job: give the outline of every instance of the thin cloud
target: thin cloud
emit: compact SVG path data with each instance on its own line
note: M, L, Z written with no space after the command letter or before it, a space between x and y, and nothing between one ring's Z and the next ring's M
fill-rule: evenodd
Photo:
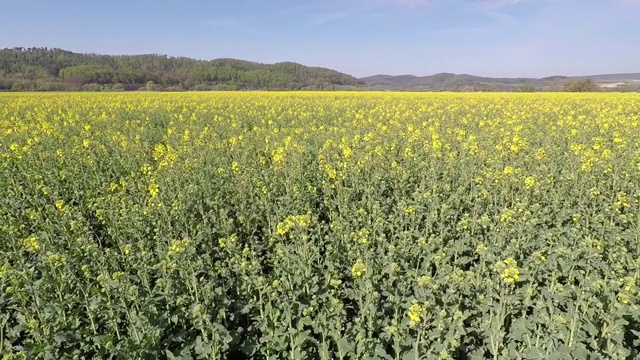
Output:
M312 14L312 24L316 25L320 25L332 22L351 17L352 15L346 12L328 12L324 13Z
M452 1L450 0L352 0L352 2L356 4L361 6L365 6L371 8L388 7L411 8L416 8L431 5L438 2L447 1Z
M203 25L207 27L216 28L234 28L240 26L241 22L240 19L232 17L220 17L218 18L208 19L203 21Z
M306 13L310 11L311 9L309 5L297 5L292 7L280 9L273 12L272 14L276 16L289 16L296 15L302 13Z
M382 1L388 3L392 5L396 5L408 7L415 7L419 6L426 5L433 3L435 1L429 0L389 0L385 1Z
M519 25L520 21L517 17L510 15L500 11L494 10L483 10L484 13L495 22L503 26L510 27L514 27Z
M487 27L461 27L455 28L443 28L434 30L433 32L437 33L446 34L472 34L485 33L491 31L492 31L492 29Z
M495 10L514 5L531 1L532 0L485 0L483 1L477 1L469 4L468 9L481 10Z
M325 3L321 5L299 5L287 8L277 10L271 13L271 16L290 19L304 19L309 25L321 25L356 18L370 18L383 16L387 14L387 10L383 12L374 10L371 6L371 2L367 2L368 6L355 6L352 2L351 4L339 3ZM418 0L399 0L406 2Z

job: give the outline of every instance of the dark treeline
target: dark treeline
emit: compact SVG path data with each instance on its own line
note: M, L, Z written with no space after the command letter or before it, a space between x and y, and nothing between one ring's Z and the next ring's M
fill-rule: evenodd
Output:
M144 55L118 56L75 53L59 49L37 48L13 48L0 50L0 91L114 91L137 90L165 90L169 91L192 90L317 90L351 88L363 85L360 81L352 76L329 69L305 66L295 63L287 62L272 64L264 64L232 59L220 59L205 61L182 57L172 57L154 54Z

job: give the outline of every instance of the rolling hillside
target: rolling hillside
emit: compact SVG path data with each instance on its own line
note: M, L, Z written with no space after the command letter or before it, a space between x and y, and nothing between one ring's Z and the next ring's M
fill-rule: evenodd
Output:
M388 90L411 90L415 91L438 90L516 91L529 89L553 91L551 90L561 90L567 81L578 79L591 79L604 88L633 87L637 85L640 87L640 73L599 75L574 77L554 76L537 79L533 78L500 78L482 77L464 74L441 73L433 75L420 77L412 75L378 75L360 78L360 81L373 88Z
M35 48L14 48L0 50L0 90L27 91L84 90L96 91L105 90L135 90L139 89L160 90L294 90L307 89L312 90L337 89L362 85L360 81L350 75L324 68L306 66L291 62L264 64L235 59L197 60L184 57L172 57L156 54L119 56L75 53L59 49Z

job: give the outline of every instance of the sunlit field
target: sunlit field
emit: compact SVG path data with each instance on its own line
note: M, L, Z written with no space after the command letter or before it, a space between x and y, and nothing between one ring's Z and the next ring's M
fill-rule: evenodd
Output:
M518 94L294 92L274 93L0 94L0 359L120 358L235 359L631 359L640 357L640 95L606 94Z

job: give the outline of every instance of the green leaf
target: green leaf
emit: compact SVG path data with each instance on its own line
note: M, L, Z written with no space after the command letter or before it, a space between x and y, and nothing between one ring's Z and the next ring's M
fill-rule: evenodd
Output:
M383 347L382 344L378 343L375 347L374 352L378 357L378 358L383 359L392 360L392 358L386 351Z
M405 352L402 356L402 360L416 360L416 355L415 350Z
M59 344L63 342L68 340L68 338L67 334L63 333L58 333L54 335L54 341Z
M165 354L168 360L177 360L177 359L171 351L167 350L165 350Z
M571 354L572 358L577 359L588 359L590 355L590 353L586 347L581 343L579 343L575 345L571 352Z
M209 356L212 352L212 348L210 344L202 342L202 337L198 336L195 341L194 345L193 346L194 352L199 356L204 358Z
M525 351L525 355L526 359L545 359L545 355L546 356L542 350L536 347L530 347Z
M338 340L337 345L342 353L346 355L347 354L351 353L355 349L355 345L346 338L344 337L343 337Z
M593 323L593 322L587 319L583 324L583 328L586 333L591 337L596 339L599 335L600 331Z

